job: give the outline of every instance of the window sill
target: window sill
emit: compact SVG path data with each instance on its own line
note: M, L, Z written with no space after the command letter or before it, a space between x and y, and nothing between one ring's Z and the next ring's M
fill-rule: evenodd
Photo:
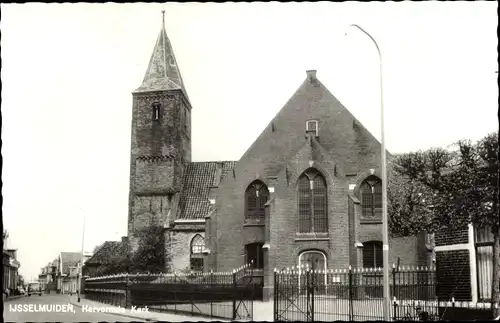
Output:
M301 233L297 232L295 237L295 241L297 242L306 241L328 241L329 239L328 234L327 232L321 233Z
M259 226L264 226L265 224L265 218L263 217L260 217L256 218L245 218L244 222L244 226L246 227Z
M377 218L376 219L368 218L364 218L363 220L363 217L360 221L360 224L382 224L382 220Z

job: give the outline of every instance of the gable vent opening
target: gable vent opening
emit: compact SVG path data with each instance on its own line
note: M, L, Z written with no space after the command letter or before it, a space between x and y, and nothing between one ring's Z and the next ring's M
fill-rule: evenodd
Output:
M307 121L306 122L306 137L315 136L313 137L318 137L319 135L319 127L318 120L309 120Z

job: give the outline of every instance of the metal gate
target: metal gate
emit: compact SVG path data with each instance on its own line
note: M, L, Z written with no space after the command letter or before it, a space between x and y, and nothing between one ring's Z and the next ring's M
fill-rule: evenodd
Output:
M279 273L275 272L274 277L275 286L274 289L274 321L314 321L315 305L315 294L319 287L317 283L318 279L317 275L310 270L302 271L296 271L292 270Z
M251 266L242 268L240 271L236 271L233 275L233 285L235 294L233 298L233 320L253 320L253 302L256 297L257 291L261 287L256 284L254 279L253 270Z

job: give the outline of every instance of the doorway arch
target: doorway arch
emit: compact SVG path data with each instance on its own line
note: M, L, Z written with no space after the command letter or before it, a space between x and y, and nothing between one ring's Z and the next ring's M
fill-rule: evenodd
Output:
M308 269L321 270L326 270L327 260L326 254L324 252L317 250L306 250L299 253L298 260L298 265L300 269L303 266L310 268Z
M323 274L318 273L313 275L316 275L317 282L320 283L322 280L326 287L327 281L327 258L326 254L322 251L313 249L314 250L307 250L300 252L298 256L299 278L299 286L301 286L300 281L301 272L303 265L306 269L313 270L319 270L323 271Z

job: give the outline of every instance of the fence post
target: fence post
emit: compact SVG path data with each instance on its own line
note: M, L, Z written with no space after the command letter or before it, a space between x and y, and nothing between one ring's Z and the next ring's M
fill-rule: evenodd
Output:
M194 312L194 294L191 290L190 294L191 302L191 313L193 316Z
M250 272L251 296L251 312L249 315L251 316L250 319L253 320L254 314L254 302L256 297L255 294L256 294L255 289L256 285L255 284L254 272L253 259L252 261L252 265L250 268Z
M306 269L305 291L306 293L306 317L307 321L310 321L310 316L311 318L310 312L310 308L309 303L310 305L310 273L309 269ZM299 290L299 296L300 294L300 288Z
M210 297L210 318L214 317L213 316L213 297ZM210 275L210 290L213 290L213 270L211 270Z
M279 307L278 309L279 304L277 299L278 295L279 282L278 281L278 274L275 268L274 273L274 284L273 301L274 305L273 307L274 313L274 317L273 321L276 322L278 321L278 315Z
M348 277L348 295L349 315L349 320L352 321L353 321L353 295L352 268L353 267L349 266Z
M395 278L396 272L396 268L394 263L393 262L392 275L393 291L393 320L395 321L397 316L396 311L397 313L396 292L396 276Z
M316 282L316 275L315 270L312 271L311 282L311 321L314 322L314 318L315 310L314 306L315 296Z
M131 306L131 299L130 282L129 275L128 273L125 277L126 281L125 288L125 306L126 308L130 308Z
M237 313L235 312L237 311L236 306L236 297L237 293L236 288L236 271L233 271L232 276L233 282L232 286L233 285L232 299L233 311L233 320L236 320Z

